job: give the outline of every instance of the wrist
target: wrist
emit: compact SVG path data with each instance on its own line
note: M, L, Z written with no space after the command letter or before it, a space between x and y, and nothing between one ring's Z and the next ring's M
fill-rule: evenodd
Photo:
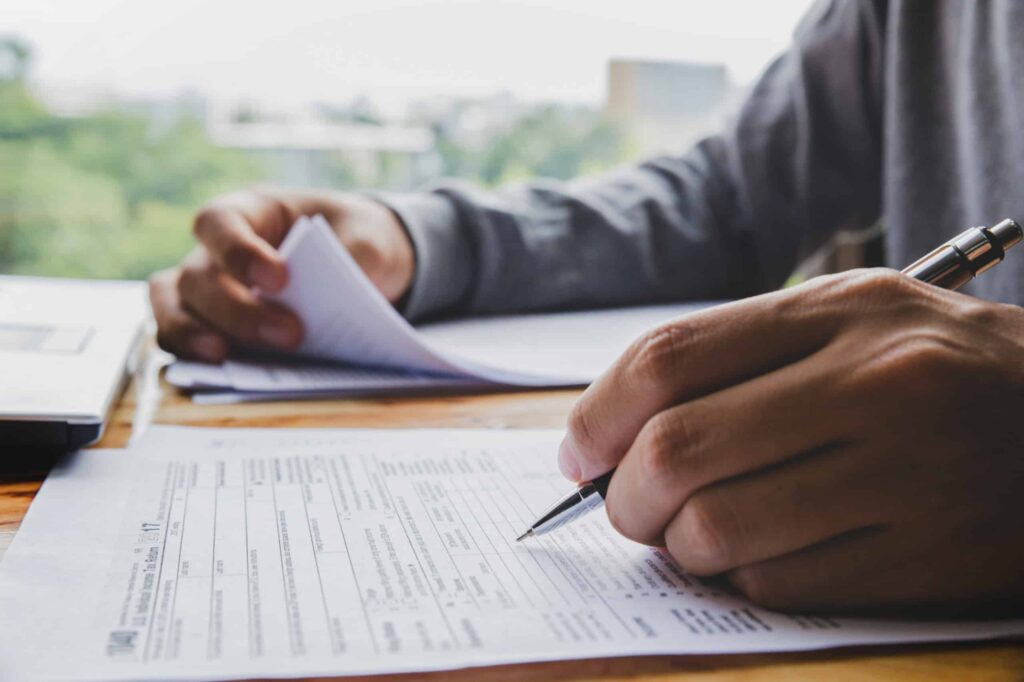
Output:
M458 214L451 200L439 193L374 193L373 198L389 208L398 219L405 236L410 241L413 251L412 279L410 287L396 307L409 319L422 319L453 311L469 298L472 285L474 252L467 236L460 228Z
M384 273L380 286L382 292L388 300L397 306L407 298L413 284L416 268L416 258L413 243L399 216L387 206L381 205L387 216L381 221L385 238L386 249Z

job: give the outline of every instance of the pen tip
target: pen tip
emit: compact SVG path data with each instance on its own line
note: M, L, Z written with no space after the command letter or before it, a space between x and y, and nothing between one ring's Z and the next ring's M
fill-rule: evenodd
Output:
M532 529L528 529L528 530L518 537L516 538L516 542L522 541L524 539L533 535L533 531Z

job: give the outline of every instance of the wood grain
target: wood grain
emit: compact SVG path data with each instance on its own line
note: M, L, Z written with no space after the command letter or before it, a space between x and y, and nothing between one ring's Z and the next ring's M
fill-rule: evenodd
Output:
M358 678L369 682L454 680L458 682L523 680L534 682L557 680L593 681L680 680L727 682L770 682L784 680L827 680L840 682L874 680L1011 682L1024 681L1024 642L860 648L796 654L616 658L521 665L385 677ZM140 395L158 401L153 422L167 424L228 427L545 428L562 426L578 391L557 391L358 400L330 400L199 407L164 383L155 388L153 374L140 371L118 405L99 447L124 447L143 406ZM7 548L45 474L41 472L0 474L0 557Z

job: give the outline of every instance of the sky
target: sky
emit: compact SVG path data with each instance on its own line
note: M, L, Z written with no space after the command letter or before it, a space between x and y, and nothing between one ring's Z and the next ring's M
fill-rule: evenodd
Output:
M811 0L477 0L289 0L285 2L205 0L4 0L0 32L26 38L37 54L32 78L45 85L101 89L127 96L161 96L194 89L217 98L240 99L277 104L315 101L344 102L365 94L386 107L430 95L480 96L506 90L524 99L599 103L605 93L605 64L611 56L724 63L740 85L752 81L773 56L785 48L794 26Z

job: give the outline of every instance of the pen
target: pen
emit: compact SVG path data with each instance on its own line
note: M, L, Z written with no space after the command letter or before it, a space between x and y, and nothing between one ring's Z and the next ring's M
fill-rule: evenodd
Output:
M991 227L971 227L902 270L903 273L921 281L954 291L1003 260L1006 251L1021 242L1024 236L1021 226L1014 220L1006 219ZM581 484L573 491L558 501L519 537L516 541L548 532L568 523L602 505L615 468L594 479Z

